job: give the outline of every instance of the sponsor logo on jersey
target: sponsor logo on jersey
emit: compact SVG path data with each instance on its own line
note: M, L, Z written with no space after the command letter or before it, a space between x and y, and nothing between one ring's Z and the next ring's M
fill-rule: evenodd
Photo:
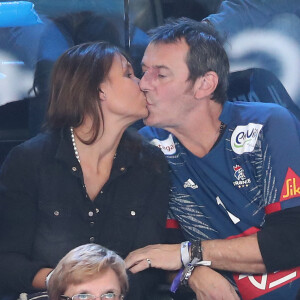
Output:
M154 145L160 148L165 155L171 155L176 153L175 143L174 142L173 138L171 134L169 134L168 138L164 140L154 139L150 142Z
M234 186L238 186L239 188L244 187L249 187L247 186L251 183L251 179L249 178L247 179L245 175L244 170L240 165L235 165L234 167L233 165L234 175L237 180L233 182L233 183Z
M234 152L238 154L242 154L246 152L251 152L254 150L260 130L262 129L263 125L254 123L249 123L248 125L242 126L237 126L233 132L231 138L231 146Z
M300 195L300 177L290 168L288 168L288 169L283 186L281 193L280 201L284 201L292 198L299 197Z
M243 300L250 300L255 299L268 293L274 292L277 289L285 285L290 284L295 280L300 278L300 267L298 267L293 269L260 275L245 275L241 274L233 275ZM294 288L296 289L299 287L295 283ZM273 299L271 296L270 299ZM274 293L274 298L275 299Z
M198 184L197 186L191 179L188 179L184 184L184 188L189 188L196 189L198 188Z

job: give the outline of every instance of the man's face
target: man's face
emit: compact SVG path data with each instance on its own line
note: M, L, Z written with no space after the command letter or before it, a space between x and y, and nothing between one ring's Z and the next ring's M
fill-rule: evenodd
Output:
M193 94L191 84L188 80L189 72L186 62L186 56L189 48L185 41L181 41L169 44L162 43L154 44L150 43L145 52L142 62L142 67L144 74L140 82L140 87L145 93L147 100L147 107L149 111L149 116L143 121L147 125L168 129L178 127L184 118L188 110L192 109L193 101Z

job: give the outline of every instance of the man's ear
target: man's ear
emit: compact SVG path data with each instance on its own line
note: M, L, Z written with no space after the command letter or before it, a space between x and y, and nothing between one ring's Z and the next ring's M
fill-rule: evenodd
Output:
M199 99L210 96L215 90L217 86L218 82L218 76L215 72L211 71L209 71L203 76L198 78L195 83L194 86L194 97L197 99Z

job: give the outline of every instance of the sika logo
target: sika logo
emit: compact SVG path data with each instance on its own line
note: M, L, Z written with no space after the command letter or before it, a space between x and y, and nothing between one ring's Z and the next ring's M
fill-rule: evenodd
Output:
M235 165L234 167L233 165L234 175L237 180L238 181L234 181L233 184L234 186L238 186L239 188L247 186L251 183L251 179L249 178L247 179L244 173L244 169L239 165Z
M164 140L153 139L150 143L160 148L165 155L171 155L176 153L176 150L172 135L170 133L168 137L168 138Z
M290 168L288 168L288 169L283 186L281 193L280 201L288 200L289 199L300 196L300 177Z
M231 139L231 146L234 152L238 154L241 154L247 152L251 152L254 150L260 130L262 129L263 125L260 124L250 123L248 125L242 126L237 126L232 134Z

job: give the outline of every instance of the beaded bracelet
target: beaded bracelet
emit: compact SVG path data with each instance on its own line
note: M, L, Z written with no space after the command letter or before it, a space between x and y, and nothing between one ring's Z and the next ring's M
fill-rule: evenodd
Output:
M196 258L200 261L204 260L203 259L202 249L201 244L201 240L196 240L198 241L192 241L191 244L191 259L192 261L195 257Z

